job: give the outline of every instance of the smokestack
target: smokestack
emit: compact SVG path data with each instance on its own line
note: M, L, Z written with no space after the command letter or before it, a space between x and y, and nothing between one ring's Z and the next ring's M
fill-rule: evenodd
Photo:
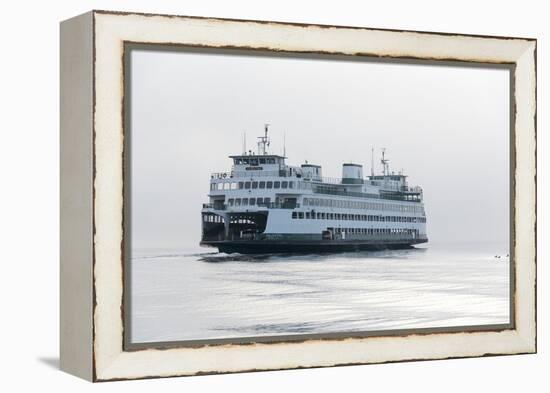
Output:
M364 183L363 176L363 169L362 165L358 164L350 163L344 163L342 169L342 183L351 185L355 184L359 185Z

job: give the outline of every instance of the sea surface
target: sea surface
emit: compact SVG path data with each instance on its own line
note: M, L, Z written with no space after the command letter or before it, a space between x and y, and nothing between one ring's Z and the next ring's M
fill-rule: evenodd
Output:
M244 337L367 331L472 325L505 324L509 321L510 272L507 244L429 244L409 250L346 253L318 255L287 255L275 254L255 256L217 253L215 249L203 248L180 250L155 249L133 250L130 271L131 321L131 341L135 343Z

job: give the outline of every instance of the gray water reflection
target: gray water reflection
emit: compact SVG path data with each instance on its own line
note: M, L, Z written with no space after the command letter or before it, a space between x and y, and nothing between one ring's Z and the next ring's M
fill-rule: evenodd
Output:
M306 255L229 255L216 253L211 250L140 250L133 253L131 272L132 313L132 342L169 341L315 333L327 333L508 323L509 316L509 264L506 244L477 244L451 246L433 246L408 250Z

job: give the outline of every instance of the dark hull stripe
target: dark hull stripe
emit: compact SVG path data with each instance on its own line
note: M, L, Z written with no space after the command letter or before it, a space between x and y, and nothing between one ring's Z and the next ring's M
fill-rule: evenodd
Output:
M230 253L253 254L278 253L327 253L338 252L361 251L371 251L389 249L404 249L411 248L414 244L426 243L428 239L414 239L416 240L386 241L326 241L260 241L256 240L244 241L204 241L200 243L203 246L217 247L219 252Z

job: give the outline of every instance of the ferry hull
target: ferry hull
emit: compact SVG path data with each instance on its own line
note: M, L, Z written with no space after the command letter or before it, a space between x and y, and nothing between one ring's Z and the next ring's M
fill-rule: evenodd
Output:
M391 249L407 249L411 248L416 244L426 243L428 239L412 239L405 241L328 241L323 240L317 241L286 241L264 240L244 240L234 241L230 240L210 241L205 241L201 242L201 246L213 247L218 248L219 252L227 253L254 254L285 253L291 253L295 254L306 253L331 253L361 251L375 251Z

